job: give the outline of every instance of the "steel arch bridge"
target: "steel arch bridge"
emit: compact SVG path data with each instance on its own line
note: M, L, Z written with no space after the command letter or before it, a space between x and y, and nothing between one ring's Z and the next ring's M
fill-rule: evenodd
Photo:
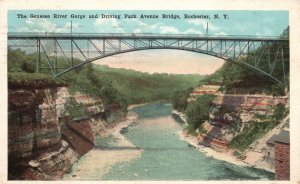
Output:
M209 55L242 65L259 72L267 76L280 83L285 83L288 67L284 64L289 61L289 43L288 39L282 39L278 37L263 37L241 36L225 36L174 34L110 34L58 33L8 33L8 48L29 48L33 52L37 52L36 65L36 72L46 69L50 71L56 77L90 62L118 54L141 50L156 49L173 49L182 50L205 54ZM277 65L281 65L280 77L274 75L274 70Z

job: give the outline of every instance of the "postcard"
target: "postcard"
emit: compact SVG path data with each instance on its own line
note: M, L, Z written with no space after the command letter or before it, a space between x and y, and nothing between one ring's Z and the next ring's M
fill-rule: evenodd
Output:
M1 181L6 182L56 181L79 182L154 182L158 181L187 183L192 182L229 182L299 183L299 135L297 135L299 102L296 98L299 92L299 65L297 51L299 40L296 36L299 32L299 4L292 0L286 2L274 1L213 1L157 2L128 0L123 2L111 1L59 1L2 1L1 22L3 43L1 47L3 95L1 102L3 117L2 156L4 166L1 170Z

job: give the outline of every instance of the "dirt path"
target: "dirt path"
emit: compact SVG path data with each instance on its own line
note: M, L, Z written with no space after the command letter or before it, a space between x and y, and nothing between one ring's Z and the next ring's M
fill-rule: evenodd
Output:
M274 165L264 160L264 156L267 156L265 152L261 151L265 149L267 145L266 144L269 139L274 135L275 135L279 134L282 129L289 119L289 115L283 119L280 124L266 134L261 138L257 140L249 146L251 148L245 151L246 159L243 161L254 166L258 168L261 168L269 171L274 172Z

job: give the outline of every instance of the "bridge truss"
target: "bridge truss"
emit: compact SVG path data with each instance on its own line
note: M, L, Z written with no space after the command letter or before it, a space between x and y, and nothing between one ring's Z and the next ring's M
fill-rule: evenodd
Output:
M167 35L145 34L93 34L37 33L8 33L8 47L12 49L15 48L26 48L30 53L37 52L36 65L36 72L40 72L43 70L50 70L52 74L56 77L81 66L87 63L118 54L141 50L156 49L172 49L183 50L205 54L220 58L249 68L258 71L267 76L280 83L285 83L287 75L289 59L289 43L287 39L281 39L277 37L266 37L260 38L256 37L220 36L196 35ZM280 64L281 71L276 70Z

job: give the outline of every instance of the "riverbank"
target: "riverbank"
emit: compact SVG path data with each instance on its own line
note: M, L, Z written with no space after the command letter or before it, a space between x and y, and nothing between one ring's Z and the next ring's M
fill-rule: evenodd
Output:
M258 164L255 162L249 162L251 161L246 162L242 160L239 159L233 155L233 150L230 150L226 152L219 152L209 147L204 146L199 144L199 140L194 136L189 134L183 130L181 130L177 132L179 135L180 139L185 141L192 145L202 153L206 155L208 157L219 160L226 161L226 162L241 166L246 166L265 170L271 172L275 172L266 164ZM252 160L258 160L262 157L261 156L260 154L255 154L257 155L252 154L251 157ZM247 159L250 160L250 159L251 158Z
M137 107L140 107L148 104L155 103L163 103L168 101L165 100L154 100L156 101L152 101L138 104L132 104L128 106L127 110L129 111ZM179 111L174 110L177 112Z
M178 118L173 116L172 111L172 105L168 103L163 103L157 102L155 103L150 103L146 105L137 107L129 112L135 112L139 117L139 123L129 127L126 131L122 130L129 141L135 144L138 148L143 149L143 153L139 158L128 162L118 163L112 166L108 173L101 177L101 180L141 181L148 180L181 180L179 181L188 180L271 180L275 177L270 173L263 170L259 170L249 167L245 163L241 166L227 162L212 158L204 154L199 153L199 151L178 136L177 132L182 129L182 121Z
M105 149L99 148L100 149L95 148L90 151L81 158L78 162L73 165L70 173L64 175L63 180L99 180L104 174L108 173L110 169L114 164L119 163L128 162L133 160L137 158L141 155L142 151L138 149L131 149L137 147L130 142L119 132L123 129L136 122L137 122L137 115L133 113L127 113L126 120L115 124L115 125L107 129L102 136L106 137L108 136L112 136L114 140L114 145L125 149L119 149L109 148ZM81 167L82 164L85 167Z
M183 121L185 125L187 125L187 121L184 113L182 112L180 112L176 110L172 110L172 114L173 114L177 116Z
M215 150L209 147L204 146L199 144L199 139L198 141L197 137L187 134L183 129L176 133L178 133L181 140L183 140L187 142L196 148L202 153L203 153L208 157L213 158L219 160L225 161L236 165L243 166L252 166L238 159L234 156L232 155L232 151L224 152L218 152Z
M180 139L185 141L192 145L196 148L202 153L203 153L208 157L210 157L216 159L225 161L236 165L245 166L250 166L250 165L238 159L234 156L232 155L232 151L224 152L218 152L215 150L209 147L204 146L199 144L199 139L198 141L197 137L190 135L183 130L179 130L181 131L177 132L179 135ZM176 111L178 110L173 110L172 113L180 117L183 122L187 125L187 121L184 114L184 113Z
M154 103L148 104L131 106L125 121L113 124L101 133L101 139L96 140L95 148L82 157L73 165L70 173L65 175L63 180L151 180L189 180L193 179L197 180L230 179L273 179L273 176L269 173L242 166L252 166L237 159L229 153L222 153L215 151L210 148L199 145L196 137L184 133L180 124L171 114L172 108L170 104ZM188 145L187 142L197 148L197 150ZM120 133L128 130L125 135ZM180 136L175 135L177 131ZM216 175L208 173L219 173ZM203 153L199 155L199 151ZM128 129L122 129L128 127Z

